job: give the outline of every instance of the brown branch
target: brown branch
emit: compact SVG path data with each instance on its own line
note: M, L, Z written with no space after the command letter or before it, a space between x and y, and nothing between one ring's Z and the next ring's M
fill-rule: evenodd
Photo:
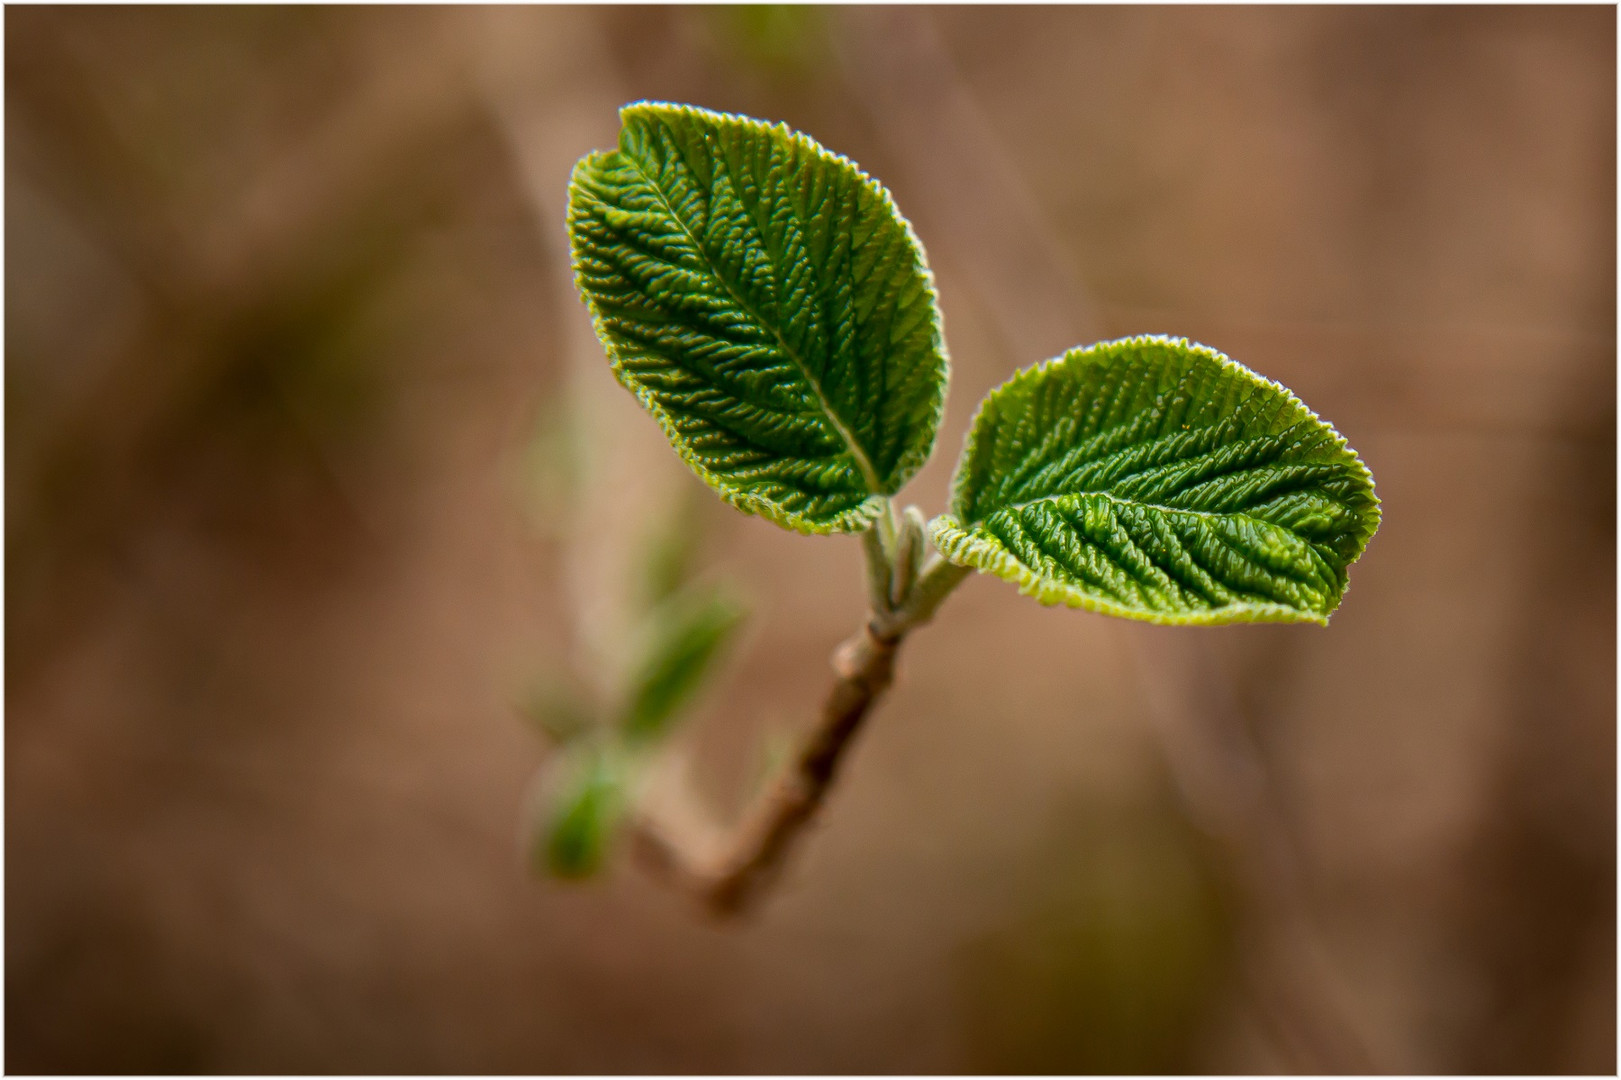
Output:
M790 764L744 820L722 856L710 862L686 853L647 816L639 816L632 825L633 852L644 867L666 883L692 894L714 914L724 917L742 914L778 876L794 844L824 802L845 753L869 712L893 682L895 654L909 631L929 620L941 601L969 572L937 558L918 572L898 604L888 603L886 589L874 589L875 607L882 609L834 652L832 662L836 677L824 699L819 720ZM890 581L889 561L872 531L867 548L875 578Z

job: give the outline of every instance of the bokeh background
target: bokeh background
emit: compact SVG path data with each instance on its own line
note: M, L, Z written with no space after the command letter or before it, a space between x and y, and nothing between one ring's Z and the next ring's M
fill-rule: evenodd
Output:
M8 8L5 13L5 1066L7 1071L490 1072L1615 1071L1616 14L1613 7L1451 8ZM1386 515L1331 626L1172 630L1035 605L998 580L971 579L904 652L898 685L863 735L816 831L757 918L717 926L622 862L584 887L532 878L522 853L526 795L549 750L521 715L525 689L561 669L608 681L638 561L679 512L702 532L701 569L750 596L751 634L670 752L708 814L736 813L774 742L811 718L831 649L861 618L860 555L854 539L791 536L707 498L609 373L569 279L563 215L571 163L616 139L618 105L649 96L789 121L884 179L923 239L937 276L955 371L938 453L905 495L937 513L974 403L1017 368L1105 336L1164 331L1207 342L1290 386L1348 437L1373 469Z

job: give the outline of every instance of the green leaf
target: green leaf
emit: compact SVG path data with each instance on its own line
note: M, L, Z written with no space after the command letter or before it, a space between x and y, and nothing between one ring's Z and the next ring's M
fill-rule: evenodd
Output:
M747 617L742 605L722 591L714 589L679 595L664 605L650 618L648 643L631 685L632 690L618 728L628 740L647 740L663 734L683 706L694 696L714 663Z
M576 278L617 376L655 417L682 458L730 503L807 534L862 530L927 459L943 409L948 367L933 282L923 250L886 190L851 162L786 127L683 105L640 103L622 108L619 149L582 158L571 179L568 218Z
M559 878L581 878L591 876L601 867L616 829L626 810L623 778L616 757L603 747L583 743L558 754L551 764L545 808L547 819L538 835L533 857Z
M1348 570L1380 523L1371 475L1340 435L1286 389L1207 347L1156 335L1098 344L1023 371L986 397L971 427L954 479L952 512L931 522L931 538L949 560L999 575L1038 599L1153 622L1179 624L1285 621L1326 622L1346 589Z

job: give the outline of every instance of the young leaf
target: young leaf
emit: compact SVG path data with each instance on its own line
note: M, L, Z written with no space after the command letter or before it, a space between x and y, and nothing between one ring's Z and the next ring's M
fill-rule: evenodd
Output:
M715 660L740 627L746 615L741 605L717 589L673 598L650 619L649 644L631 684L633 689L618 728L628 740L645 740L661 735L684 704L694 695Z
M532 858L560 878L585 878L597 872L604 860L614 832L627 806L617 760L604 748L591 745L578 745L560 753L548 766L552 771L547 784L546 820L537 835Z
M582 158L571 179L568 219L577 281L618 378L658 420L676 450L697 474L737 507L805 533L861 531L927 459L944 405L947 363L933 281L921 246L884 188L855 165L788 127L687 106L644 102L624 107L618 149Z
M1179 624L1285 621L1325 623L1346 590L1348 566L1359 556L1380 521L1371 475L1340 435L1285 389L1209 348L1179 339L1140 337L1086 347L1020 373L987 396L973 422L954 478L952 512L931 522L931 537L947 559L999 575L1039 599L1152 622Z

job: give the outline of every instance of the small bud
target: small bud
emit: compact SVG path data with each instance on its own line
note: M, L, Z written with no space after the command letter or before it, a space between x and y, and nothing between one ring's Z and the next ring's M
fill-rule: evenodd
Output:
M901 516L895 550L890 599L892 607L899 608L905 605L909 598L925 553L924 531L925 523L922 513L915 505L908 505Z

